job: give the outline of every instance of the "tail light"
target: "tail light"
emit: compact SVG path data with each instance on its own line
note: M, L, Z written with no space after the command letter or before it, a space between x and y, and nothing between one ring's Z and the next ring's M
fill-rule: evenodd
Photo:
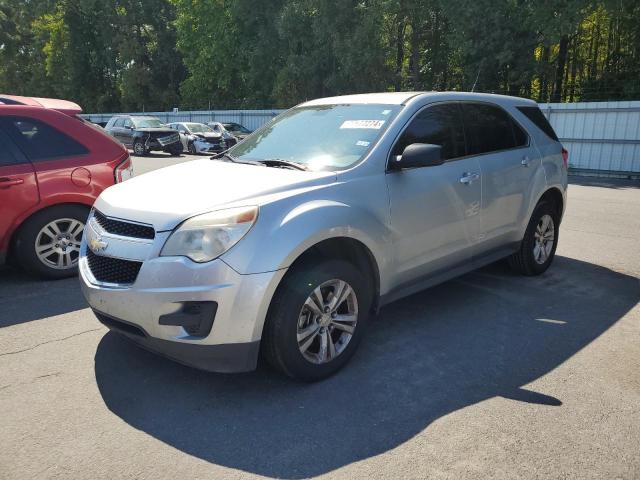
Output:
M129 179L133 176L133 166L130 158L127 153L124 159L114 170L115 183L121 183Z
M568 164L569 154L568 150L567 150L563 147L561 151L562 156L565 168L568 168Z

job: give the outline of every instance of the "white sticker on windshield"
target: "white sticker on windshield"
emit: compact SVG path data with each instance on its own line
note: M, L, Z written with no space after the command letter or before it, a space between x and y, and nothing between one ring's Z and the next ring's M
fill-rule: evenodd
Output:
M366 141L363 141L361 140L356 142L356 146L360 146L367 147L370 145L370 142Z
M386 121L382 120L347 120L341 125L340 129L380 129Z
M382 115L387 115L392 111L390 110L386 109L388 110L384 110L382 113Z

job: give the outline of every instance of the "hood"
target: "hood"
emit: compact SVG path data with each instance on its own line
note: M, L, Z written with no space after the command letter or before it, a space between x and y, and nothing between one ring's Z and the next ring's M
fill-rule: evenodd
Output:
M172 129L168 127L155 127L151 128L136 128L135 130L139 132L160 133L166 133L168 134L173 133L177 133L177 131Z
M170 230L189 217L229 206L260 205L260 197L289 190L327 185L335 181L337 175L332 172L313 172L226 162L206 159L193 161L154 171L115 185L105 190L96 201L95 207L105 215L143 223L152 224L157 231Z
M194 135L199 138L203 138L209 140L218 140L221 138L221 134L220 134L213 132L207 132L205 133L195 133Z

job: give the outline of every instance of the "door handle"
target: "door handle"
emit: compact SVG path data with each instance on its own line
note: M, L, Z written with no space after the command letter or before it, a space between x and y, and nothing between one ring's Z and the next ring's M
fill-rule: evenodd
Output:
M475 180L479 179L480 175L477 173L465 172L459 179L460 183L467 185L468 185L474 182Z
M20 178L13 178L4 177L0 178L0 188L8 188L12 186L19 185L24 183L24 179Z
M521 165L525 167L528 167L530 162L530 160L528 156L524 156L521 162Z

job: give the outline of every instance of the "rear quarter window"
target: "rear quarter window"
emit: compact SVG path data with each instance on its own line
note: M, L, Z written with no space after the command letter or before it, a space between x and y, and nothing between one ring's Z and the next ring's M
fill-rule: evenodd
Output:
M516 107L522 113L541 130L550 138L555 141L559 141L557 136L551 125L547 119L539 108L535 106L531 106L523 107Z
M35 162L59 158L78 156L88 154L89 150L81 144L65 134L45 123L34 119L19 117L5 117L0 120L0 127L14 142L22 152L30 161Z

